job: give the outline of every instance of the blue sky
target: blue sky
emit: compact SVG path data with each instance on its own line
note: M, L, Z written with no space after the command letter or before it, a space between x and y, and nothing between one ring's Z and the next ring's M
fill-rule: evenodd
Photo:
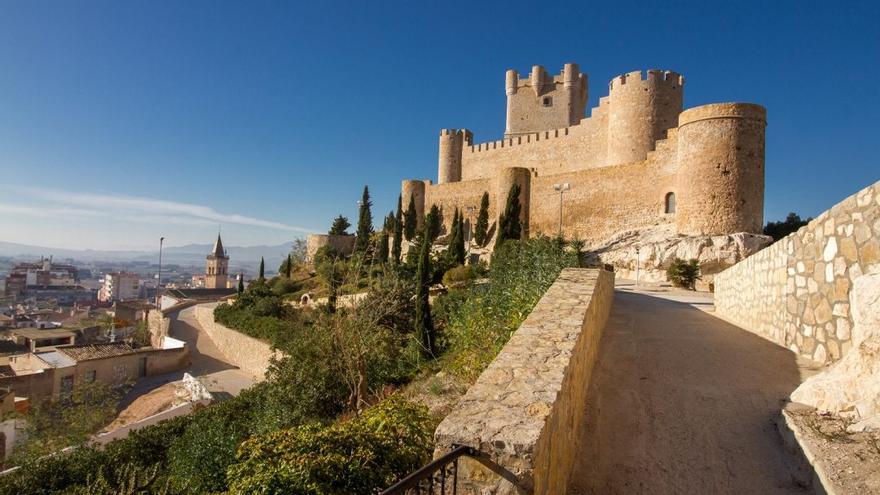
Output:
M221 223L227 245L276 244L308 231L325 231L334 215L342 213L354 219L362 186L370 184L377 219L395 205L401 178L436 178L437 131L443 127L470 127L478 142L497 139L504 130L504 71L512 67L525 74L536 63L554 73L571 60L590 76L590 106L607 93L607 82L616 74L647 68L671 69L686 75L685 107L720 101L752 101L768 107L766 219L782 218L789 210L812 216L880 177L876 145L880 131L880 35L878 2L625 2L232 2L0 1L0 240L74 248L150 248L161 234L172 245L211 241Z

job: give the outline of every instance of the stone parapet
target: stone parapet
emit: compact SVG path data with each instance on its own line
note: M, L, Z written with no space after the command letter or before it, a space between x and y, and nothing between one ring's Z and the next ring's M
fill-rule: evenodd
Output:
M574 464L577 430L582 423L591 375L598 353L598 344L606 323L613 298L614 273L603 270L585 269L565 269L548 290L499 354L435 431L436 458L451 450L453 444L470 445L488 456L485 464L466 457L459 461L459 493L502 494L513 493L564 494Z
M850 293L855 281L864 274L880 268L880 181L845 199L794 233L715 276L715 305L717 313L748 330L823 364L837 361L852 348L854 322L850 301Z

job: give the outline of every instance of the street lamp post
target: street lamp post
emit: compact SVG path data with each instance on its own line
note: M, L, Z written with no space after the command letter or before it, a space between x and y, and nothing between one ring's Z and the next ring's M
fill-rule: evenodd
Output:
M640 268L640 248L636 246L636 284L635 282L636 288L637 288L639 284Z
M559 220L558 235L561 239L563 235L562 227L563 213L563 196L564 192L570 190L570 184L566 182L567 183L558 183L553 185L554 189L559 193Z
M157 281L156 304L157 309L161 308L160 307L160 292L161 286L162 264L162 252L164 237L160 237L159 256L159 264Z

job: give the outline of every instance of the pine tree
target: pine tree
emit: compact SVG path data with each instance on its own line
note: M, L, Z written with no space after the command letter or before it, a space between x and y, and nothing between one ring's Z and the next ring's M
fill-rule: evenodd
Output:
M411 194L409 205L406 212L404 226L404 233L407 241L412 241L416 235L417 225L417 214L414 197Z
M476 222L475 228L474 239L478 246L483 247L488 240L487 238L489 215L488 208L489 210L489 197L488 192L484 192L481 199L480 208Z
M415 331L421 340L423 353L429 357L433 357L435 353L435 334L429 301L429 291L432 271L430 256L431 242L423 242L419 248L416 276L416 286ZM422 230L427 231L427 222Z
M260 281L264 281L265 279L265 264L264 259L262 256L261 259L259 267L259 277L258 277Z
M359 216L354 251L364 253L367 251L373 231L371 208L372 204L367 186L365 186L363 192L360 204Z
M330 229L328 233L331 235L348 235L347 230L351 225L348 219L342 215L335 218Z
M240 294L244 292L244 278L243 273L240 273L238 279L238 287L237 292Z
M396 213L394 220L393 231L393 240L391 250L391 259L396 264L400 262L402 247L403 221L402 204L402 197L399 195Z
M520 218L521 207L519 199L520 193L520 184L514 183L511 187L508 194L504 212L499 220L498 242L509 239L516 240L521 239L522 225Z

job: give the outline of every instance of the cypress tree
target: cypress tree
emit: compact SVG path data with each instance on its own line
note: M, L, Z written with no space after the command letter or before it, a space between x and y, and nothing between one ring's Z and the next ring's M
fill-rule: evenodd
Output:
M452 225L452 232L450 236L449 248L448 249L450 260L456 264L463 265L465 262L466 253L465 249L463 216L456 208L454 215Z
M396 213L393 226L393 240L391 250L391 259L396 264L400 262L402 247L403 221L402 202L401 195L399 195Z
M368 189L365 185L360 204L359 216L354 250L357 252L365 253L369 245L371 235L373 232L371 209L371 203Z
M483 247L488 240L487 238L489 215L488 211L489 205L489 197L488 192L484 192L481 199L480 208L476 222L475 228L474 239L478 246Z
M517 240L521 238L522 224L520 217L521 207L519 199L520 193L520 184L514 183L511 187L508 194L504 212L499 220L499 225L498 242L509 239Z
M265 266L264 259L262 256L261 259L259 267L259 280L261 281L265 280L264 272Z
M417 215L414 197L411 194L408 208L405 215L404 230L405 237L407 241L412 241L416 235L417 225Z
M379 263L386 263L388 260L389 240L389 236L387 232L383 230L380 235L379 242L378 246L375 260Z
M424 240L419 247L418 262L416 273L416 287L415 330L421 340L423 353L428 357L433 357L435 352L435 334L429 301L429 292L432 270L430 257L431 243ZM426 232L428 224L422 229Z
M288 254L287 259L285 270L285 274L287 278L290 278L292 273L292 261L291 256L292 255Z
M432 245L437 238L441 231L443 220L442 212L437 205L432 205L429 213L424 224L428 227L427 237Z
M240 294L244 292L244 280L243 273L240 273L238 281L238 287L237 292Z

